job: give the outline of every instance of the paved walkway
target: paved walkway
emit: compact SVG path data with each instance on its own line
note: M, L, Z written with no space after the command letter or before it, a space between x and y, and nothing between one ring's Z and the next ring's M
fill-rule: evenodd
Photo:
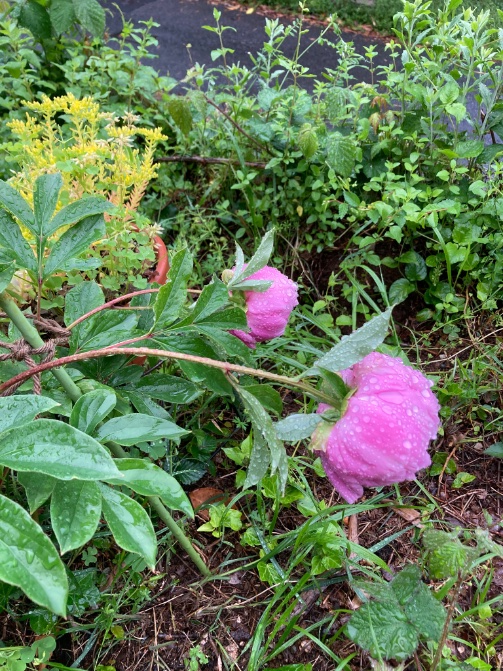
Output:
M168 73L177 79L183 78L192 61L211 66L211 51L219 47L218 36L202 28L203 24L214 26L213 10L216 6L222 13L221 24L235 28L224 33L224 45L235 50L230 59L245 65L252 65L249 54L254 54L261 49L266 39L264 30L265 16L258 10L250 14L236 4L228 5L199 0L115 0L127 19L132 19L135 23L152 18L161 26L152 31L159 42L156 60L150 62L162 74ZM326 68L335 68L337 57L335 51L327 46L314 45L301 61L311 72L319 77ZM353 41L358 52L363 53L366 46L377 44L379 56L375 61L379 64L386 63L383 39L368 37L354 32L344 31L345 41ZM107 23L112 34L120 30L121 22L119 13L111 0L107 3L114 15ZM303 38L303 43L306 47L322 31L320 26L311 24L307 33ZM289 38L285 44L285 53L290 56L294 53L295 39ZM369 74L360 68L354 71L357 80L368 80ZM281 17L281 22L287 24L291 22L290 17ZM335 43L339 38L333 34L328 37ZM191 44L190 55L186 47Z

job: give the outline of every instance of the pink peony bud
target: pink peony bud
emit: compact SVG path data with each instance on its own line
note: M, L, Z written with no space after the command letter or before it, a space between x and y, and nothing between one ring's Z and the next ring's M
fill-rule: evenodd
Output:
M247 322L250 330L248 334L237 329L230 332L242 340L248 347L254 348L257 342L266 341L283 335L292 310L298 303L298 296L297 285L282 273L273 267L266 266L246 279L272 281L273 283L265 292L243 291L245 297Z
M415 478L416 471L426 467L432 462L427 451L430 440L435 439L440 425L438 400L430 390L432 384L423 374L404 365L400 359L375 352L366 356L363 360L340 373L345 382L357 391L348 399L347 407L340 420L333 424L321 423L313 435L312 447L322 450L321 460L328 478L342 497L351 504L363 495L363 487L380 487ZM316 412L322 413L331 406L320 404Z

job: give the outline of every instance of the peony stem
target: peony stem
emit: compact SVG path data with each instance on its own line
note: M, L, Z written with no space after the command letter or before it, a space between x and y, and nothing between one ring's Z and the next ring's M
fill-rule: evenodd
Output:
M240 374L244 374L269 380L290 387L298 389L319 400L332 405L334 401L332 397L318 390L311 385L280 375L271 372L216 360L204 357L182 353L143 347L120 347L110 346L103 349L78 353L47 362L39 365L21 373L0 385L0 394L16 383L22 383L34 375L42 372L83 360L115 355L138 356L151 356L168 359L187 361L205 365L222 370L226 373L234 372Z
M211 575L211 572L193 546L189 539L175 521L158 497L150 496L148 499L149 503L169 529L180 546L185 550L187 554L203 576L207 577ZM110 442L109 445L111 451L117 458L123 458L129 456L118 443Z

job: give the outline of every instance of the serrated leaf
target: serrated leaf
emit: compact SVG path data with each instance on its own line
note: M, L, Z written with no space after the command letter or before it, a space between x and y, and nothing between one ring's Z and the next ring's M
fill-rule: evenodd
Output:
M176 96L172 96L169 100L167 105L169 113L170 113L176 125L185 136L189 134L192 128L192 116L189 101L185 98Z
M76 19L72 0L52 0L48 10L52 26L55 32L60 35L68 30Z
M162 439L177 440L191 432L177 426L176 424L170 421L138 413L137 413L111 419L101 426L96 433L98 440L105 442L113 441L125 446L131 446L143 442L153 441Z
M189 499L176 479L150 461L139 459L126 458L114 460L116 465L123 476L123 479L106 479L110 484L127 486L137 493L147 496L158 496L168 508L181 511L193 518L194 516L193 509Z
M353 365L375 350L384 340L387 334L392 311L389 307L386 311L374 317L350 335L346 336L325 355L316 361L314 365L306 374L312 374L317 372L318 366L333 372L343 370Z
M85 281L73 288L66 294L64 320L66 326L70 326L74 321L96 308L104 304L105 300L103 292L97 283L93 281Z
M303 439L310 438L318 425L322 420L322 415L315 413L302 413L298 414L293 414L278 422L274 426L279 439L289 442L296 442Z
M87 434L92 434L100 422L106 418L115 407L117 400L116 395L111 391L104 389L97 389L87 393L80 397L73 407L70 419L70 425Z
M337 120L346 113L347 95L346 90L340 87L333 87L325 94L325 101L327 109L327 114L329 121L333 122Z
M77 257L93 243L105 236L106 231L104 219L102 214L97 214L86 217L67 230L57 241L54 245L44 267L44 278L46 278L66 264L69 258Z
M417 648L419 641L418 633L408 620L404 612L396 602L391 601L374 601L366 603L353 615L347 625L347 633L349 638L365 650L369 651L371 656L375 658L394 659L401 661L411 656Z
M352 139L344 136L339 133L335 132L329 136L327 143L327 161L329 165L335 172L343 177L349 177L353 170L355 164L356 154L356 147Z
M472 561L478 556L478 549L464 545L457 537L455 533L449 533L427 528L423 535L423 544L427 552L429 570L432 577L440 579L455 577L468 570Z
M64 423L56 420L40 419L29 424L8 432L4 435L0 444L0 464L18 471L32 471L46 474L61 480L79 479L84 480L98 480L105 477L120 477L112 459L103 446L91 437Z
M141 505L121 492L108 486L99 484L102 497L102 506L105 519L118 545L126 551L136 553L143 557L150 569L155 570L157 550L156 536L150 518Z
M484 149L484 143L479 140L466 140L458 143L455 148L456 152L460 158L476 158L481 154Z
M319 145L318 139L315 131L311 124L307 123L300 128L298 139L299 147L306 159L309 160L315 155L318 149Z
M95 482L73 480L68 482L59 481L56 485L52 494L50 512L52 526L60 547L62 554L74 549L80 548L92 538L97 528L101 514L101 493L98 486Z
M186 294L187 284L192 272L192 257L186 248L175 254L172 260L166 284L160 288L158 295L153 307L154 311L156 327L161 328L167 327L177 319L186 299Z
M50 398L44 396L30 395L14 395L0 398L0 433L29 423L40 413L46 412L59 405L59 403Z
M65 617L68 586L65 569L54 546L38 525L21 506L0 494L0 580L22 589L31 600L59 615Z
M89 32L94 36L101 36L104 32L106 19L104 10L97 0L73 0L74 11L77 19L85 30Z
M30 472L19 472L16 477L25 490L28 502L30 513L32 514L46 502L52 494L54 488L58 480L45 474Z
M27 270L37 276L38 266L36 258L30 245L23 236L18 225L10 215L3 210L0 210L0 247L5 251L7 256L15 261L19 267Z

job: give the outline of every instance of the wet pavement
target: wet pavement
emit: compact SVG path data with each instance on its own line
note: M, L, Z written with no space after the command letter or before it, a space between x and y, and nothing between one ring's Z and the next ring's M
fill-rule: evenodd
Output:
M218 35L202 28L203 25L215 26L213 11L215 7L222 12L221 24L234 28L224 32L224 46L235 51L228 58L233 62L239 62L243 65L252 66L250 55L259 52L267 38L264 29L266 16L258 10L249 14L236 3L227 4L211 3L205 0L119 0L116 3L127 18L137 22L153 18L160 26L153 29L152 33L160 43L155 51L158 58L150 63L162 74L168 73L176 79L182 79L193 63L212 65L211 51L220 47ZM299 61L319 78L326 68L334 68L337 63L337 54L331 47L314 44ZM374 62L378 65L387 63L384 49L385 43L382 38L368 36L353 32L343 31L344 40L353 42L357 52L362 54L369 45L376 45L378 54ZM111 34L119 33L122 24L120 14L110 1L108 5L114 15L107 20ZM307 23L308 33L302 37L304 48L312 43L322 30L322 25ZM295 51L296 42L295 38L287 38L284 47L286 56L291 57ZM353 70L356 81L369 81L370 74L362 68ZM325 36L333 43L339 42L339 37L332 32ZM285 25L292 22L292 17L281 16L280 21ZM304 86L310 82L306 78Z

